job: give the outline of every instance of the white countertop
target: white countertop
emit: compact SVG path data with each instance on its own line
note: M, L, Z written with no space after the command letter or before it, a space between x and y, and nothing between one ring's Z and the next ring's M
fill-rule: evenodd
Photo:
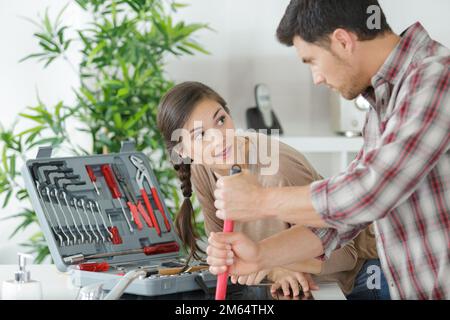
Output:
M43 289L43 298L46 300L75 300L80 289L74 286L71 282L69 273L63 273L58 271L54 265L45 264L47 265L32 265L26 266L31 273L31 279L33 280L40 281ZM315 300L345 300L345 297L339 287L336 283L329 283L325 284L319 284L319 290L311 292ZM14 273L17 269L17 265L0 265L0 283L6 280L10 280L14 277Z

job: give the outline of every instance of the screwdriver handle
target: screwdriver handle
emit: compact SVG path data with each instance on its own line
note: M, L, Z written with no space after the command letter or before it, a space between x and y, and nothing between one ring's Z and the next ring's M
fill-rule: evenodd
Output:
M155 214L153 210L149 199L145 190L146 189L141 189L141 194L142 196L148 212L150 216L152 223L155 228L158 235L161 236L161 231L157 220Z
M105 164L101 166L101 170L105 179L106 182L111 192L113 198L116 199L121 198L121 194L119 189L114 178L114 176L110 167L108 164Z
M158 193L155 187L151 187L151 189L152 195L159 210L163 217L167 232L171 230L171 227L166 215L166 214L161 203Z
M107 262L103 262L97 263L99 262L94 262L92 263L82 263L77 266L77 268L78 270L94 272L105 272L109 270L110 266Z
M143 229L143 225L140 219L138 210L135 204L134 204L130 201L128 201L127 204L130 210L134 221L137 226L138 230L142 230Z
M113 235L112 239L112 243L115 245L122 244L123 242L118 229L116 226L113 226L108 228L112 235Z
M147 246L143 247L143 251L145 255L150 255L166 253L179 251L179 246L177 242L169 242L171 243L155 244L157 245Z
M153 228L154 226L152 221L149 215L145 210L143 205L141 201L139 201L137 205L138 212L139 212L145 221L147 225L149 228Z
M91 166L87 165L85 167L87 171L89 177L92 182L96 182L97 180L97 179Z

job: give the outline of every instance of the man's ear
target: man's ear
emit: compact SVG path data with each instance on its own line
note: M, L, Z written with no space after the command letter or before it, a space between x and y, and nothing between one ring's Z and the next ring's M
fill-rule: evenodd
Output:
M335 40L334 42L338 45L340 49L348 52L351 53L353 52L356 46L357 36L353 33L341 28L337 28L333 33L332 32L331 39Z

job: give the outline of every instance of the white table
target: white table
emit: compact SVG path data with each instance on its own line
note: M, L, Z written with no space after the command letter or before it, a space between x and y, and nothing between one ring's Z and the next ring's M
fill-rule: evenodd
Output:
M40 281L43 289L43 298L47 300L75 300L80 289L74 286L71 282L70 275L67 273L62 273L57 270L55 265L34 265L26 266L31 273L31 278L34 280ZM319 284L320 290L312 292L314 299L319 300L343 300L345 297L337 284L333 283L329 283L325 284ZM14 277L14 273L17 269L17 265L0 265L0 283L5 280L9 280Z

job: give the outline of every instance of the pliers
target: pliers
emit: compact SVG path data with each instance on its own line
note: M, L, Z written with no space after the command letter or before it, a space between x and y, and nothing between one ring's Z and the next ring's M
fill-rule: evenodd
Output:
M171 226L161 203L159 195L156 188L153 184L150 175L146 166L145 165L143 160L133 154L130 158L130 161L134 164L137 169L136 177L136 181L138 185L145 204L157 232L160 237L161 235L161 231L157 220L147 193L144 186L144 181L146 180L150 188L152 196L155 202L159 212L160 212L164 220L164 223L168 232L171 230Z
M152 221L145 210L140 201L138 201L134 194L131 184L123 170L120 166L114 163L111 167L119 183L122 187L127 203L132 215L132 220L136 225L139 231L143 229L143 225L140 219L139 213L142 216L148 227L153 227L154 225Z

